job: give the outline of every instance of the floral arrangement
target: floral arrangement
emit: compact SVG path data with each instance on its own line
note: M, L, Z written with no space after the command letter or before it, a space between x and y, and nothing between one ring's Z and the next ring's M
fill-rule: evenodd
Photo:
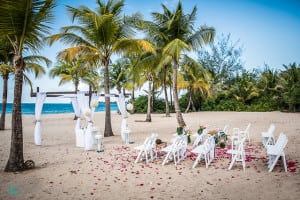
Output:
M177 135L182 135L184 131L184 128L180 126L179 128L178 126L176 131Z
M214 135L218 133L218 131L216 130L211 130L208 132L210 135Z
M97 101L92 101L91 103L91 107L94 108L96 108L98 106L99 102Z
M186 135L187 137L187 142L190 143L191 141L190 137L191 131L190 129L181 125L179 127L178 126L176 131L177 135Z
M89 108L85 109L83 112L84 116L89 117L90 117L92 112L91 111Z
M198 128L197 132L200 136L202 134L204 129L206 129L206 127L202 125L200 125L199 130Z
M127 110L129 111L133 110L133 105L134 104L128 103L126 107Z

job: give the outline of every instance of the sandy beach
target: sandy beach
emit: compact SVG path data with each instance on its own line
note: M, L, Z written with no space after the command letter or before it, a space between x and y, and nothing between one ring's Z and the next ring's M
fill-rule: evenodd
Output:
M36 169L15 173L3 173L9 155L11 128L11 116L7 115L7 120L6 130L0 132L0 200L15 199L166 199L298 199L300 195L300 169L299 164L300 156L299 152L300 142L300 113L264 112L202 112L183 114L184 120L193 132L197 130L200 124L205 125L210 129L221 128L226 124L230 125L229 134L235 126L242 129L251 122L250 134L251 142L246 144L246 169L244 173L241 163L235 164L231 170L227 169L230 163L230 157L225 153L226 149L216 148L216 157L207 169L202 161L196 168L192 168L196 156L191 153L192 143L188 145L187 157L177 167L171 162L162 167L164 153L159 153L158 159L148 164L142 162L135 164L134 161L138 152L133 148L143 143L144 139L154 131L158 133L158 138L165 142L169 143L176 130L177 125L175 114L168 118L161 114L152 114L152 122L135 122L146 118L146 114L138 114L130 115L127 119L128 126L132 130L131 139L135 143L126 145L120 138L121 116L112 111L112 125L115 136L104 138L104 152L88 151L75 146L75 134L74 129L76 121L73 120L74 114L42 115L42 145L37 147L34 143L34 115L23 115L24 155L24 160L34 160ZM280 160L272 173L268 172L266 151L262 144L261 132L266 131L272 122L276 125L275 135L276 139L280 132L284 132L289 140L285 151L288 167L288 173L284 172ZM104 127L104 113L95 113L95 124L103 133Z

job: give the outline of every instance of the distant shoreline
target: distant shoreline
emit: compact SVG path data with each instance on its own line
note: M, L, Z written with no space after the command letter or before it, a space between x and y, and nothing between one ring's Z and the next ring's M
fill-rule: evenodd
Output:
M43 107L42 114L55 114L70 113L74 113L74 111L71 103L44 103ZM22 115L34 115L35 113L35 103L22 103ZM105 111L105 104L104 102L100 102L95 111L96 112L101 112ZM7 114L11 114L12 113L12 109L13 103L7 103L6 112ZM118 109L117 107L117 103L115 102L111 102L111 109L112 111L116 111ZM0 103L0 112L2 112L2 103Z

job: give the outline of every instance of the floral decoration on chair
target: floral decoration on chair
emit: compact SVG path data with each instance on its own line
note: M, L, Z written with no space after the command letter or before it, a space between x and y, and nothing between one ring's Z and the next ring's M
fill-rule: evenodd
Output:
M190 136L191 132L190 129L185 127L186 126L180 125L181 126L177 127L176 131L177 135L181 136L183 135L187 135L187 142L190 143L191 141Z
M198 130L197 131L197 132L200 136L202 134L204 129L205 129L207 128L203 125L200 125Z

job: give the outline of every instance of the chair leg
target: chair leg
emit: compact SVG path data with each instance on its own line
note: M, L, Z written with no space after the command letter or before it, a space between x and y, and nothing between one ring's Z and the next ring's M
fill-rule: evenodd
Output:
M201 154L198 154L198 155L193 165L193 168L195 168L198 164L201 159Z
M235 156L233 157L229 167L228 170L231 170L232 167L237 158L237 155L233 155Z
M245 171L245 166L246 168L245 164L246 166L245 161L245 154L243 154L242 157L242 162L244 173Z
M269 172L273 172L272 171L276 164L280 156L276 156L274 160L272 159L273 160L270 166L269 171Z
M168 152L162 164L163 165L165 165L167 162L171 152Z
M138 163L143 152L144 151L140 151L135 161L135 163Z
M144 152L146 159L146 163L148 163L149 162L148 155L147 151L145 149Z
M287 167L285 155L280 156L282 157L282 162L285 172L287 172Z
M210 157L209 153L210 152L206 153L204 157L205 157L205 160L206 168L208 168Z

